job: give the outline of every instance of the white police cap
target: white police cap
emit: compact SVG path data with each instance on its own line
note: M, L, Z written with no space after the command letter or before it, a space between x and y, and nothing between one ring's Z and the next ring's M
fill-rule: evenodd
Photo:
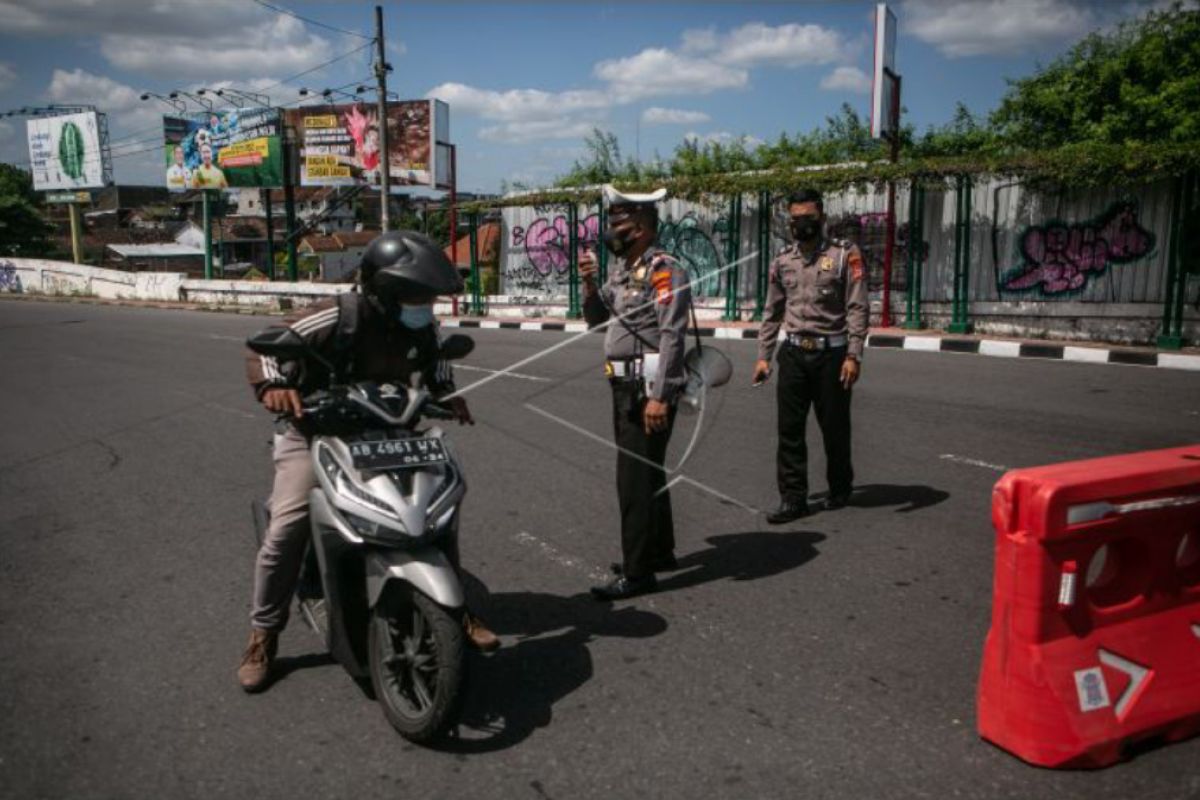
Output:
M637 194L633 193L623 193L619 191L611 184L604 184L602 188L604 200L607 206L630 204L650 204L659 202L667 197L667 188L660 188L653 192Z

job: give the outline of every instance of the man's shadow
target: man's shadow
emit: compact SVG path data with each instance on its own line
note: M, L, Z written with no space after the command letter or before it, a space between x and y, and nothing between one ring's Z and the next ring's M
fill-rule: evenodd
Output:
M596 602L589 594L563 596L534 592L492 593L484 602L471 601L472 608L478 608L488 626L503 638L503 647L488 657L471 654L458 725L450 737L433 746L438 749L461 754L493 752L516 745L552 720L552 706L591 679L595 670L588 645L598 637L650 638L667 630L667 622L657 614L630 606L616 607Z
M710 548L687 554L679 559L679 571L659 577L659 591L673 591L723 579L746 581L773 576L801 566L816 557L819 553L815 546L826 538L822 533L807 531L755 531L713 536L706 539Z
M895 513L908 513L936 505L949 498L949 493L926 485L867 484L855 488L847 504L850 508L879 508L896 506ZM814 500L822 501L827 497L827 493L813 495Z
M586 593L567 597L535 592L499 593L481 597L486 591L478 581L468 581L471 608L477 608L489 626L504 639L504 646L490 657L472 657L456 735L436 746L446 751L464 754L498 751L513 746L551 722L553 706L592 678L594 667L588 644L601 637L651 638L667 630L667 621L657 614L633 606L599 603ZM802 565L818 555L815 545L826 537L814 532L754 532L713 536L706 540L711 547L679 559L680 571L659 577L660 592L679 589L722 579L742 581L773 576Z

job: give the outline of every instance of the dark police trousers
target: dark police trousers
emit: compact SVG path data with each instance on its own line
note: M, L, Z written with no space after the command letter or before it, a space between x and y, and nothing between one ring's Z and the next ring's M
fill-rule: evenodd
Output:
M624 574L633 577L641 577L653 573L655 565L671 557L674 551L673 521L669 492L661 491L667 483L663 466L675 416L675 406L670 406L667 429L647 435L644 429L643 412L645 397L640 379L610 379L613 398L614 424L614 440L619 449L617 461L617 485L620 509Z
M808 410L813 405L822 435L826 457L828 489L831 495L849 493L852 487L850 400L852 391L843 388L840 381L841 368L847 353L846 347L809 351L781 341L778 357L779 377L777 388L778 427L777 478L780 496L784 501L806 502L809 488L805 434Z

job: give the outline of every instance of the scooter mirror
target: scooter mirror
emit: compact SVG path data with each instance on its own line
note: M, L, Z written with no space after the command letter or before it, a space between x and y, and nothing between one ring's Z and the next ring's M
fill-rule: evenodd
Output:
M468 336L460 334L453 334L445 339L441 344L439 348L439 352L442 359L449 360L460 359L465 357L473 351L475 344L473 340Z

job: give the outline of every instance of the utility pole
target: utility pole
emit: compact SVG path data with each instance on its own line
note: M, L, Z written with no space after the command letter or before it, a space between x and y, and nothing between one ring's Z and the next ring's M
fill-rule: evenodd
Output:
M376 69L378 100L379 138L381 151L380 158L380 181L381 227L383 232L388 232L390 225L389 215L390 181L389 137L387 109L387 87L386 83L387 67L385 56L385 50L382 6L377 5L375 9L377 57Z

